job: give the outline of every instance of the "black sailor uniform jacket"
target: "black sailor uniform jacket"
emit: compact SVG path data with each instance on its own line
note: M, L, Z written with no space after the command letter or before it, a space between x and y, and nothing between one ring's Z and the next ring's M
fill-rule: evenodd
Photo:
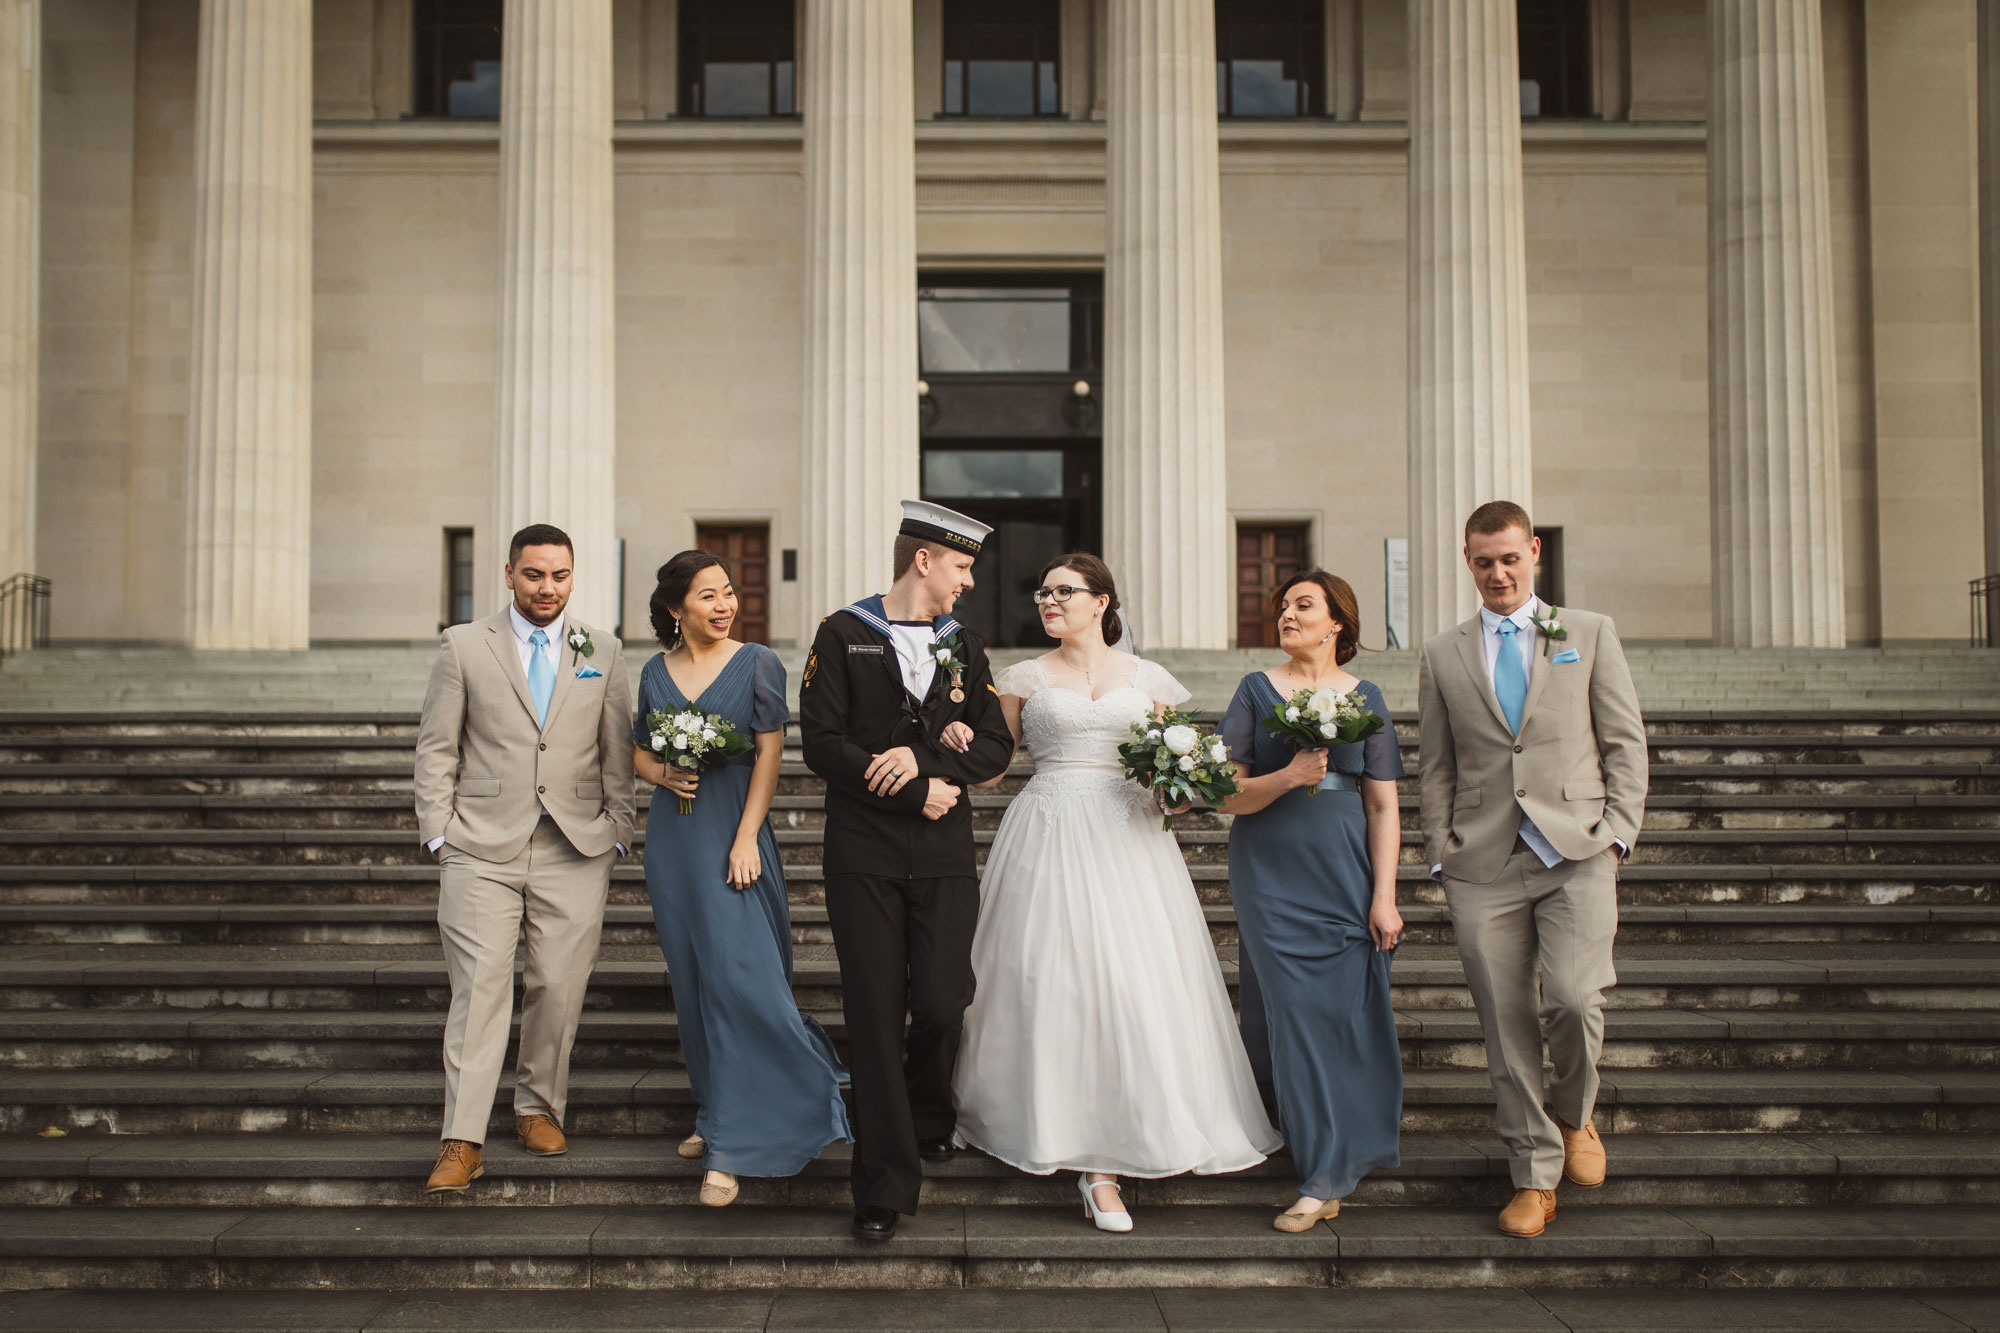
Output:
M950 673L940 667L922 701L906 688L896 650L880 617L879 597L841 610L822 620L801 680L800 725L805 763L827 783L824 874L863 874L908 880L976 876L969 787L1004 772L1013 751L1012 737L997 699L983 642L948 617L938 617L934 627L939 637L955 632L963 701L952 701ZM875 754L906 745L916 757L919 773L892 796L871 794L863 777ZM958 802L940 820L926 820L923 811L931 777L941 777L962 788ZM975 733L970 749L962 753L943 747L938 737L954 721L964 721Z

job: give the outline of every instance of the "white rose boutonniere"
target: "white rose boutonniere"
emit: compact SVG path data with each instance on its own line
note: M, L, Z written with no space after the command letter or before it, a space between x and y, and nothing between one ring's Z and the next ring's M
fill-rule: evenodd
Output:
M591 658L594 654L594 644L588 630L581 627L573 627L566 633L566 642L576 655L572 662L575 666L577 659Z
M1533 622L1549 644L1568 640L1568 632L1561 619L1559 608L1546 606L1541 613L1533 618Z

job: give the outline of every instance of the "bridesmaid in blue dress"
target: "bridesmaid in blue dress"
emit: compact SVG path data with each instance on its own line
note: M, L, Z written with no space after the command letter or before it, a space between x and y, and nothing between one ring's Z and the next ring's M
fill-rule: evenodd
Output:
M683 1055L697 1109L696 1131L679 1147L682 1157L702 1157L706 1171L699 1201L720 1208L737 1198L739 1176L793 1176L831 1143L851 1140L840 1089L847 1076L824 1030L798 1010L791 989L791 934L782 866L768 816L777 785L787 712L784 665L769 648L729 639L738 603L726 566L711 553L686 550L661 567L650 606L653 628L667 651L651 658L641 671L634 735L636 772L656 787L647 817L644 864L655 924L668 966ZM693 775L664 764L652 748L644 719L656 708L720 715L755 740L755 748L724 767ZM681 797L692 799L691 813L680 814Z
M1240 937L1240 1023L1254 1071L1274 1087L1281 1127L1299 1177L1299 1199L1274 1221L1278 1231L1301 1232L1338 1213L1339 1202L1370 1170L1398 1164L1403 1077L1390 994L1390 958L1404 927L1394 899L1401 835L1396 780L1405 773L1381 691L1343 669L1359 648L1359 613L1352 587L1338 577L1315 569L1293 576L1274 597L1285 664L1243 677L1219 730L1236 759L1242 790L1222 807L1235 816L1229 838L1229 877ZM1263 728L1263 719L1300 689L1357 693L1365 708L1385 718L1385 728L1364 742L1301 751Z

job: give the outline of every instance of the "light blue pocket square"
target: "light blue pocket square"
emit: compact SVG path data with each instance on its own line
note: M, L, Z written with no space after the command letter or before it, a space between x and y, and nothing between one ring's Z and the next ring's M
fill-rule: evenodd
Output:
M1580 662L1580 655L1577 650L1569 649L1558 653L1553 659L1553 663L1559 665Z
M603 673L593 667L585 665L578 668L575 673L576 679L585 679L601 677Z

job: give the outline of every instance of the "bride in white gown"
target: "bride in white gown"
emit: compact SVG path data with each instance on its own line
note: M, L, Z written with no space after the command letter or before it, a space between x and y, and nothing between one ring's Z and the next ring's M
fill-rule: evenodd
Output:
M972 962L977 983L953 1080L961 1139L1029 1173L1078 1170L1086 1212L1102 1230L1131 1229L1115 1178L1230 1173L1261 1162L1281 1141L1262 1107L1198 898L1172 833L1162 830L1159 807L1120 771L1115 750L1154 704L1179 705L1189 694L1159 665L1117 650L1116 595L1108 570L1093 556L1071 554L1045 570L1035 599L1057 651L1003 670L994 683L1014 735L1036 756L1036 774L1006 810L985 865Z

